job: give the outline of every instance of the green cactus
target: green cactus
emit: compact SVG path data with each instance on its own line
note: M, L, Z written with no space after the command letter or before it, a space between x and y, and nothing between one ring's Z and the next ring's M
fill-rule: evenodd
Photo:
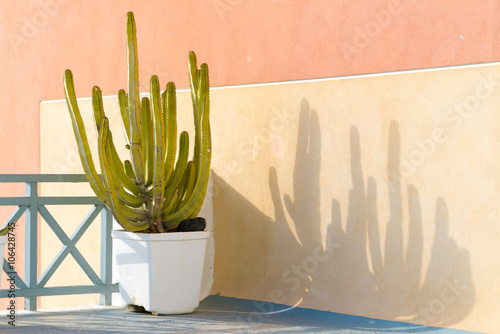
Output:
M133 13L129 11L127 18L128 77L129 95L123 90L119 91L118 98L129 152L130 160L121 161L114 145L107 118L104 113L100 87L94 87L92 97L95 124L98 132L98 144L99 160L102 178L98 175L93 161L81 115L77 103L71 70L66 70L64 77L65 95L83 167L90 184L99 199L110 208L116 220L125 230L139 232L166 232L174 230L182 220L197 217L204 199L208 183L211 160L211 139L209 117L209 88L208 67L205 63L198 69L194 52L189 53L190 84L195 128L194 153L192 160L188 161L189 151L189 136L186 131L182 132L177 143L176 96L175 83L169 82L166 86L165 92L161 93L158 77L152 75L150 83L150 98L139 98L139 82L136 29Z

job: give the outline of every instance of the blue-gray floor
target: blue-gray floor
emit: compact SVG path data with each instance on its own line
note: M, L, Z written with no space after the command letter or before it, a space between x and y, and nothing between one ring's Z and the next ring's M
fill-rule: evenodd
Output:
M51 312L44 311L32 312L18 312L15 316L15 327L7 325L6 312L1 312L0 333L79 333L83 334L102 333L323 333L366 334L371 333L466 334L471 332L414 325L401 322L386 321L313 310L298 308L289 308L285 306L216 296L210 296L201 303L198 309L192 314L169 316L155 316L148 313L130 313L126 309L115 307L104 307L65 311Z

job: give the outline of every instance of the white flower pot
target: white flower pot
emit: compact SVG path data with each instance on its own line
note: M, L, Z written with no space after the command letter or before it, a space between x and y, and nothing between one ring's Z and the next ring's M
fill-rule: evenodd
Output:
M0 256L1 264L3 267L3 262L5 251L5 246L7 242L7 236L0 236ZM1 282L2 273L3 271L1 266L0 268L0 280Z
M173 314L190 313L199 305L200 293L207 241L210 236L211 232L207 231L199 232L186 232L149 234L145 233L134 233L123 231L112 231L114 253L113 264L115 268L120 290L120 294L124 304L143 306L147 311L159 314Z

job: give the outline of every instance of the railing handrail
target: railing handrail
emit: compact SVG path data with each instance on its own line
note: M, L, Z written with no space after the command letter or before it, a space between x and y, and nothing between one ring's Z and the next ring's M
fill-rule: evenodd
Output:
M112 283L112 245L111 232L113 222L111 212L96 196L76 196L42 197L38 196L38 183L49 182L88 182L85 174L0 174L0 183L25 183L25 197L12 197L0 196L0 206L11 205L18 207L5 223L17 221L21 216L25 214L25 280L20 279L17 270L8 273L16 276L16 296L25 298L25 310L37 310L37 305L36 297L41 296L77 294L101 293L100 303L104 305L111 305L111 294L118 291L118 285ZM38 243L38 215L43 218L62 243L63 247L39 278L37 271ZM96 274L85 258L76 247L76 243L99 214L101 215L101 248L100 275ZM68 254L71 254L90 279L95 285L48 287L44 286ZM91 210L72 236L68 236L45 206L50 205L69 205L93 205ZM9 265L5 259L0 259L0 270L9 271ZM0 298L7 298L9 290L3 289L0 293Z

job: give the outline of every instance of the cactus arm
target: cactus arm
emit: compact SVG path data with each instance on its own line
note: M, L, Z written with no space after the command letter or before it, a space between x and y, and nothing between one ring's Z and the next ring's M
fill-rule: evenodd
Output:
M130 146L130 121L129 116L128 97L124 90L120 88L118 95L119 104L121 116L123 124L126 141L126 144Z
M154 164L153 189L153 218L156 218L160 216L160 211L164 195L164 187L166 183L165 176L165 171L164 167L165 163L165 153L166 148L164 144L164 139L163 135L164 131L164 116L162 111L161 100L158 77L152 75L150 85L151 107L154 120L153 124L155 140L154 141L154 156L153 160Z
M164 199L161 211L164 212L171 212L167 208L172 208L174 199L174 194L178 194L179 185L184 183L183 179L187 165L187 162L189 154L189 136L187 132L183 131L180 137L180 143L179 156L176 165L175 169L170 179L169 179L164 192ZM177 196L175 200L177 202Z
M84 171L91 187L99 199L104 203L106 203L106 198L104 186L96 171L93 161L83 121L77 104L73 81L73 77L70 70L65 71L64 79L65 95L68 108L71 118L72 124L78 147L80 157Z
M180 136L179 158L178 157L175 169L170 179L169 179L164 192L165 194L164 205L163 203L162 209L163 215L169 214L173 205L170 205L171 201L173 201L173 194L178 192L180 188L182 191L182 185L185 184L185 180L184 180L186 167L189 154L189 136L187 132L183 131ZM176 200L179 198L177 196ZM166 209L168 207L171 209Z
M140 194L140 190L139 186L134 183L126 174L113 142L111 131L108 131L108 139L112 160L112 165L117 174L117 179L119 179L120 183L124 187L130 192L136 195ZM105 116L102 99L102 95L101 91L99 87L95 86L93 90L92 100L93 104L94 118L97 131L99 133L99 128L102 120ZM130 196L127 194L123 194L123 200L133 206L137 207L139 205L138 201L135 196Z
M200 84L202 79L200 70L198 70L197 65L196 56L194 52L189 52L189 63L190 83L190 87L193 104L193 114L195 130L194 162L197 167L200 167L199 159L200 147L200 121L201 123L200 114Z
M105 117L101 122L98 137L98 143L99 155L102 173L105 185L106 185L106 192L109 199L108 204L116 220L121 226L127 230L132 230L126 225L127 220L126 217L121 210L118 209L118 205L119 201L117 197L116 192L113 191L115 187L111 176L109 162L106 155L106 150L107 134L106 127L108 126L108 122Z
M145 223L143 220L148 219L149 215L147 213L144 209L139 207L137 208L126 205L124 202L120 201L119 204L120 204L120 208L123 212L128 220L130 220L136 222L141 222Z
M129 159L124 161L124 166L126 174L132 179L135 179L135 175L132 164Z
M190 173L193 171L192 166L193 162L189 161L185 169L184 173L180 182L174 193L176 195L175 198L169 199L169 203L168 208L163 214L164 215L172 214L177 211L182 201L185 197L187 188L186 185L188 184L189 180ZM188 168L189 165L192 168Z
M123 188L121 186L117 186L116 191L117 191L117 195L120 200L124 205L135 208L139 208L143 207L144 201L142 197L139 197L129 193ZM113 167L110 168L113 170Z
M199 123L197 133L201 132L200 136L195 137L195 150L196 154L193 160L195 164L196 172L196 180L194 190L189 198L176 212L163 214L162 218L166 227L173 226L177 224L184 219L195 217L199 212L205 196L209 178L211 158L211 138L209 118L209 92L208 67L203 64L199 73L199 81L197 85L192 84L191 88L192 94L196 98L192 105L198 107L194 109L197 109L202 112L198 118L195 110L195 123L201 121L201 126ZM193 64L194 57L190 58L190 65ZM196 145L199 145L199 151L196 150ZM194 90L197 86L198 92Z
M202 150L203 142L202 142L206 135L206 131L210 131L210 126L204 127L202 122L205 120L209 121L209 95L208 68L206 64L202 64L199 73L199 81L197 97L199 98L197 112L194 113L195 133L194 161L197 168L196 173L196 180L202 171L201 169L202 167L200 160L203 154ZM208 132L208 139L210 135Z
M131 161L134 167L138 184L144 184L144 164L141 147L141 139L139 126L140 124L140 110L139 87L139 82L138 59L137 49L136 26L133 14L130 11L127 15L127 43L128 69L129 73L128 78L129 93L128 95L130 131L130 141Z
M121 185L125 188L131 193L135 195L140 195L140 187L134 183L134 175L130 176L127 173L119 157L111 137L109 140L110 144L110 149L112 161L112 165L117 174L117 178L120 182Z
M148 182L146 186L150 187L153 183L154 171L154 165L153 163L155 146L154 123L153 114L151 111L149 98L147 101L148 105L147 117L148 121L146 130L148 134L147 153L148 158L149 162L148 167L148 172L150 176L148 178Z
M144 97L141 101L142 103L141 126L142 148L144 160L145 172L145 185L146 187L152 184L153 180L154 168L152 161L154 154L154 134L151 130L153 125L151 118L150 102L148 98Z
M177 223L177 221L172 222L172 217L177 218L173 215L178 211L177 209L182 198L185 192L185 187L187 176L188 176L187 165L177 188L175 188L174 192L170 194L167 198L165 207L162 213L162 220L165 227L171 227ZM188 164L192 162L190 161Z
M165 117L165 121L166 135L163 137L165 141L165 146L167 150L166 154L165 163L165 178L170 180L174 167L177 151L177 114L176 91L175 85L173 82L169 82L166 87L164 94L163 104L163 108Z
M186 172L185 171L186 176L184 179L184 183L182 186L183 192L179 198L179 202L176 208L176 210L177 210L183 206L184 206L191 196L193 192L195 183L195 166L193 161L189 161L191 162L188 162Z
M140 106L139 105L140 101L139 96L139 84L138 57L137 46L136 29L136 25L133 13L129 12L127 15L127 34L128 68L128 75L129 83L128 81L129 95L129 107L132 113L138 112Z
M188 208L194 206L190 214L189 218L195 218L198 214L201 209L203 203L207 188L210 174L211 156L211 137L208 117L203 119L204 137L204 144L202 147L200 172L196 181L196 186L191 199L186 205Z
M162 207L162 212L167 212L167 213L172 211L173 207L177 205L178 204L179 196L179 191L176 189L174 193L172 195L167 204L163 209Z
M202 138L198 138L199 151L195 149L194 163L197 168L196 173L196 187L194 192L194 196L191 200L192 202L188 205L194 205L194 208L189 217L190 218L194 218L199 212L205 196L208 183L210 170L212 149L209 116L210 110L208 65L202 63L200 71L200 83L198 87L199 91L198 95L200 99L199 103L198 126L198 131L195 133Z
M189 70L190 84L191 90L191 95L193 106L193 110L196 110L197 108L198 99L196 93L198 91L199 79L199 72L197 68L197 62L195 53L191 51L189 54L188 58Z
M190 52L189 58L190 70L190 77L192 82L191 87L191 92L193 100L193 114L195 130L195 134L194 161L197 168L196 173L196 179L199 177L201 165L200 161L201 155L203 130L202 123L202 119L206 117L208 119L209 103L205 103L209 101L209 95L208 67L206 64L202 64L200 70L197 69L195 52ZM206 109L207 113L204 113Z
M92 100L94 119L97 131L98 132L99 131L99 127L101 123L102 118L105 117L102 98L102 94L100 88L96 86L93 87L92 96Z
M120 225L127 230L132 231L145 231L150 225L146 223L137 222L134 220L142 218L138 213L123 210L125 207L119 200L116 191L116 186L113 177L110 163L111 155L109 151L108 142L109 127L107 118L103 118L100 126L98 139L99 153L101 168L106 186L106 190L109 200L108 204L115 217L115 218Z
M210 169L212 152L211 133L209 117L210 105L209 90L208 68L205 63L202 66L202 72L205 78L204 84L206 93L203 101L204 107L203 119L202 124L203 142L201 154L201 164L203 165L200 169L198 176L201 179L196 181L200 181L199 188L199 194L196 201L195 210L191 214L190 218L193 218L197 216L200 210L204 200L210 175Z
M189 136L187 132L183 131L180 136L179 143L179 155L174 172L173 173L166 186L165 193L168 194L175 190L178 186L184 174L187 163L189 152Z
M108 159L110 163L110 172L115 184L115 187L118 197L123 204L135 208L139 208L143 206L144 200L142 196L140 196L140 187L134 183L130 177L125 173L123 165L117 153L112 139L111 132L108 127L107 134L107 146L106 150L110 152Z

